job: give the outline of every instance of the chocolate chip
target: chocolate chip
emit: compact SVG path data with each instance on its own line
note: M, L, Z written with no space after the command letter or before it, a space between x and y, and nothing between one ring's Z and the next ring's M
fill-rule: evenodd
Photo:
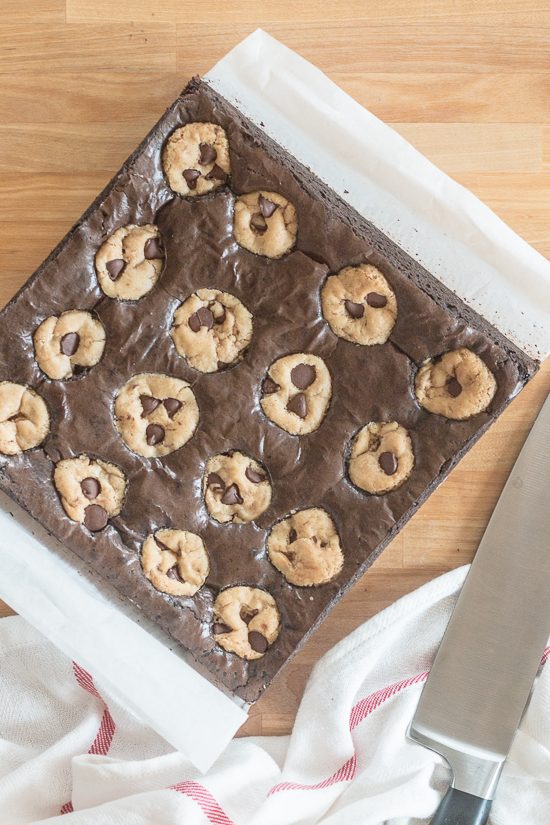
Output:
M206 165L211 163L215 161L217 157L217 153L213 146L207 143L199 143L200 156L199 161L201 165Z
M163 404L170 418L173 418L182 406L182 402L177 399L171 397L164 400Z
M160 405L161 401L153 396L143 394L139 396L142 407L142 419L151 413Z
M164 257L164 252L161 243L160 238L154 237L147 240L144 246L144 256L146 260L150 260L162 258Z
M84 525L92 532L96 532L104 529L108 522L108 515L105 509L99 505L95 504L86 506L84 520Z
M226 181L227 176L223 169L219 165L215 164L214 165L210 172L204 177L208 180L215 180Z
M446 389L449 395L454 398L458 397L461 393L463 388L459 382L455 377L451 377L447 382Z
M180 574L177 564L176 564L168 570L166 574L169 578L176 580L182 583L185 583Z
M222 478L216 473L213 472L208 475L206 482L208 487L217 487L221 489L225 489L225 484Z
M146 441L149 446L154 446L160 443L164 440L165 436L165 432L164 428L160 425L156 424L149 424L146 430Z
M214 320L215 324L223 324L226 318L226 313L225 309L221 304L221 310L222 310L220 314L216 315L214 315Z
M295 387L301 390L307 389L314 381L316 377L316 371L315 367L304 363L300 363L292 369L290 374L291 380Z
M126 265L125 261L122 259L113 259L115 260L108 261L105 265L109 276L112 281L116 281L122 273Z
M248 625L253 618L259 613L259 609L252 609L242 608L240 615L240 619Z
M344 305L347 313L351 317L355 319L359 319L363 317L364 313L364 308L363 304L353 302L349 300L345 300Z
M307 403L306 396L302 393L297 393L287 404L287 410L297 415L303 419L307 416Z
M262 482L266 480L266 476L256 470L251 466L246 469L245 474L246 478L252 482L257 484Z
M221 503L228 505L242 504L243 502L238 485L234 483L227 487L224 493L221 498Z
M61 353L67 356L72 356L77 350L80 344L80 337L78 333L74 332L71 332L64 335L61 339L60 343L60 347Z
M297 539L297 533L295 529L291 527L288 538L289 543L294 543Z
M267 224L264 218L258 213L251 215L250 222L250 226L253 231L258 234L264 234L267 229Z
M215 635L227 634L227 633L231 632L231 628L227 624L220 622L215 622L212 626L212 633Z
M192 331L196 333L200 331L201 325L199 318L196 312L189 317L188 321L188 325Z
M381 468L386 475L393 475L397 471L398 467L398 462L396 457L393 452L388 451L384 451L379 457L378 462Z
M260 194L258 202L261 214L265 218L270 217L275 211L279 205L269 200Z
M248 641L250 646L254 651L262 654L266 651L268 647L268 643L266 638L262 634L257 631L250 631L248 634Z
M197 185L197 181L201 174L199 171L190 168L183 170L182 174L190 190L195 190Z
M81 481L80 486L83 494L87 499L91 500L96 498L99 494L101 490L101 484L96 478L92 477L87 477Z
M262 394L268 395L272 394L276 392L280 389L280 385L279 385L268 376L266 376L263 382L262 387Z
M156 543L161 550L165 551L174 552L169 547L156 536L154 536L155 543Z
M188 320L188 325L194 333L199 332L200 328L204 326L208 329L211 329L214 323L214 317L212 312L206 307L200 307Z
M383 295L375 292L371 292L367 294L366 299L368 305L374 308L380 308L385 307L387 303L387 298Z

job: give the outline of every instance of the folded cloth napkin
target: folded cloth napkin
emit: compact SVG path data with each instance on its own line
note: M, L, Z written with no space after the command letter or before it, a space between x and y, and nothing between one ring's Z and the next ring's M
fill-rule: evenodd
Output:
M327 825L382 825L411 825L429 820L449 780L449 770L438 756L406 739L406 730L467 569L463 567L440 577L390 606L339 643L317 664L307 686L291 737L249 737L234 740L208 774L203 776L150 729L116 705L87 672L69 660L18 616L0 620L0 824L7 825L44 821L66 825L222 825L310 825L321 822ZM550 820L550 669L544 667L535 694L514 743L492 811L492 825L547 824Z

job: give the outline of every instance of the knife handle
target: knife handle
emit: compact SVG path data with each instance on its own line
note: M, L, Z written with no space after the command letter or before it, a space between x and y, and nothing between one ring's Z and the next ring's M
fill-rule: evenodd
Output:
M450 787L441 802L439 807L431 821L431 825L485 825L489 816L492 800L484 799Z

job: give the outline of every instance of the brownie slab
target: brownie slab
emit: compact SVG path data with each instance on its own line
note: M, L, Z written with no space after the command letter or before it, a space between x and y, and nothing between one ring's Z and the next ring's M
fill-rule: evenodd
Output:
M63 543L86 561L189 651L216 684L250 702L255 701L330 608L373 561L424 500L534 373L537 365L238 112L199 79L188 86L79 221L0 315L0 379L30 386L44 398L50 414L50 432L42 446L11 457L0 455L0 486ZM184 446L161 458L145 458L128 449L115 425L113 406L118 390L136 374L163 373L190 383L200 412L197 429ZM232 368L209 374L196 371L179 355L170 334L174 312L196 289L211 288L236 296L253 316L253 337L241 361ZM366 262L380 269L397 298L397 319L386 344L360 347L335 335L321 313L320 291L328 275ZM334 579L316 587L292 586L269 561L265 545L271 528L293 510L322 507L335 523L343 552L343 565ZM320 427L306 436L293 436L269 420L261 409L262 383L272 363L290 353L311 353L323 359L332 378L332 398ZM423 360L465 347L480 357L496 379L497 390L487 409L463 421L428 413L415 399L414 381ZM97 250L118 228L133 224L158 226L165 252L165 266L153 288L137 301L111 299L100 289L94 261ZM185 198L171 190L162 168L162 148L175 129L197 121L223 126L229 142L230 178L208 194ZM67 516L51 479L57 462L85 453L122 469L127 484L122 510L95 534ZM269 506L253 522L222 524L210 516L204 504L203 477L209 458L234 450L252 457L267 469L273 490ZM240 585L263 588L275 599L281 623L278 637L259 660L248 661L216 644L212 631L214 600L223 589ZM352 485L345 470L353 436L368 422L396 421L408 430L416 459L412 473L400 487L383 495L369 495ZM32 335L45 318L74 309L92 312L105 328L105 348L98 364L68 380L52 380L37 366ZM139 555L147 535L172 526L198 534L208 550L210 568L204 585L191 597L175 597L156 590L143 573ZM298 227L295 248L276 260L251 253L236 242L233 225L235 198L256 189L279 193L296 207Z

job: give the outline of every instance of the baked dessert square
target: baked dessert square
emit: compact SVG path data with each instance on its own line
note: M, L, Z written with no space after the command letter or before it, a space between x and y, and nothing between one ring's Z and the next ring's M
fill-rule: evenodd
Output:
M181 94L96 200L0 315L0 487L180 643L218 686L252 703L330 610L537 369L531 360L201 80L194 80Z

